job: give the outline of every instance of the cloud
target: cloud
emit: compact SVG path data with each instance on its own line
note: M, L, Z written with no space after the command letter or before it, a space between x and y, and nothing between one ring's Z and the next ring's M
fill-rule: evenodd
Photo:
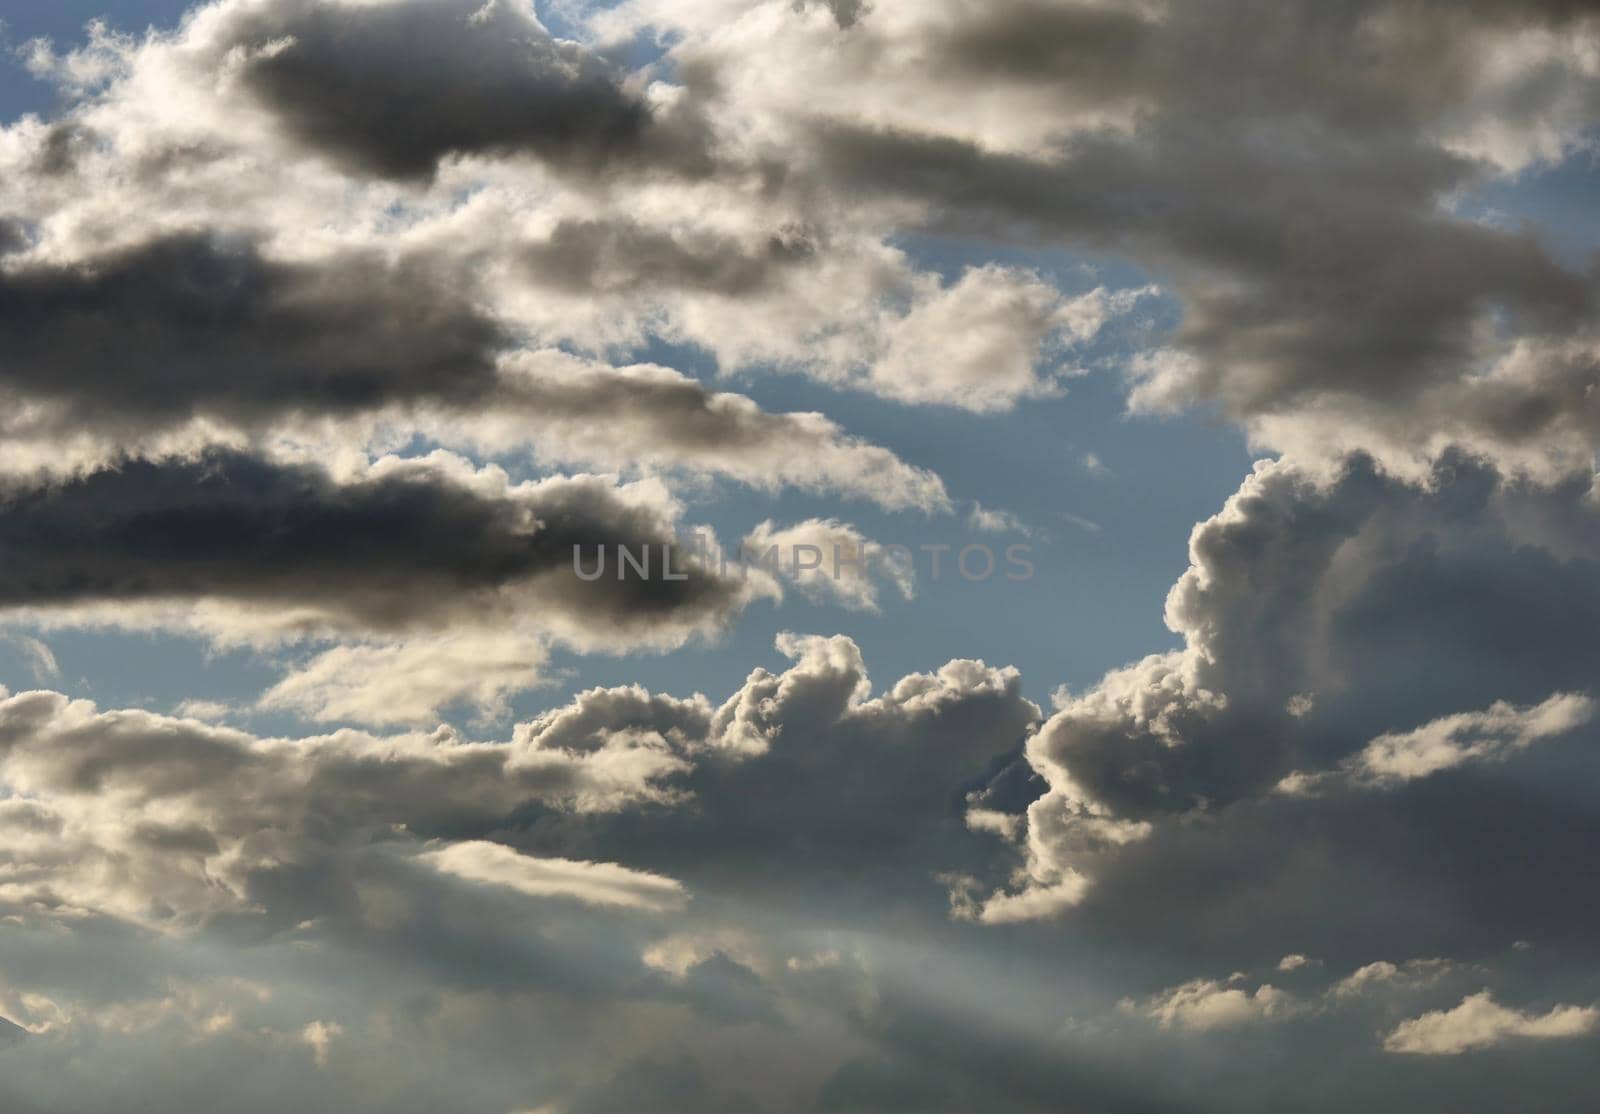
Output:
M547 683L548 646L536 637L485 632L366 645L341 646L322 652L272 686L259 700L261 707L294 709L319 722L351 721L369 725L426 725L436 722L442 709L457 702L472 706L480 717L491 719L504 714L508 696Z
M851 638L783 635L784 662L679 698L629 684L585 688L488 743L454 730L269 736L228 728L200 693L173 717L37 692L0 697L0 1007L32 1034L5 1047L7 1110L207 1109L223 1079L237 1109L445 1110L1052 1109L1281 1109L1288 1078L1313 1109L1499 1109L1583 1098L1592 1076L1582 1040L1544 1042L1537 1082L1402 1056L1593 1032L1583 994L1600 906L1571 870L1600 852L1591 801L1597 569L1595 274L1540 227L1481 217L1483 192L1582 155L1600 102L1593 5L1567 0L1151 3L649 0L547 11L557 36L524 0L223 0L164 33L92 31L83 49L27 48L61 101L0 131L0 609L28 637L66 626L176 629L272 649L286 671L256 709L339 724L420 725L466 705L496 717L565 650L629 655L719 633L754 599L789 587L868 609L911 580L580 582L565 570L574 544L666 544L713 480L948 514L955 504L931 464L856 437L839 415L766 411L724 378L803 374L818 388L1030 426L1056 415L1075 373L1106 374L1135 414L1214 409L1272 454L1195 533L1165 613L1175 639L1039 711L1016 670L962 658L877 688ZM756 533L804 545L866 536L811 506ZM615 472L523 480L529 465ZM1016 528L980 507L972 528Z
M528 153L565 169L589 172L640 168L702 171L708 159L692 121L674 121L609 63L580 44L555 38L538 22L531 5L450 0L444 3L399 0L386 3L232 3L213 8L191 31L191 46L228 69L229 80L271 113L293 139L358 172L403 178L429 175L442 158L452 155Z
M959 280L895 321L886 334L884 352L870 368L868 381L878 393L904 402L945 404L979 412L1010 409L1022 398L1054 395L1062 392L1059 372L1038 372L1048 350L1092 339L1117 306L1125 313L1138 296L1124 293L1113 298L1102 288L1069 300L1038 278L994 265L967 270Z
M60 678L61 670L54 654L46 643L39 639L23 635L13 635L9 640L27 664L37 682L43 684Z
M768 414L743 395L711 391L688 376L648 364L617 368L555 352L517 349L508 326L481 307L468 279L442 260L420 256L387 262L375 252L342 251L316 259L275 260L251 239L186 232L79 259L23 263L0 272L0 300L10 307L0 346L8 355L0 379L22 402L5 423L18 442L82 444L91 463L177 439L291 429L312 438L330 422L340 422L358 438L375 436L383 424L401 422L455 442L501 449L535 446L548 459L618 467L660 466L723 475L767 489L787 484L844 491L896 507L942 509L948 502L938 477L850 436L819 414ZM31 467L62 467L62 462L18 445L11 454Z
M349 255L314 264L270 260L251 242L190 233L171 235L85 260L14 265L0 271L0 299L7 307L0 346L8 354L0 380L27 400L46 404L57 427L87 422L104 428L170 425L201 414L253 424L268 415L351 413L393 401L461 400L484 394L494 382L493 350L505 340L502 329L423 263L391 265L377 258Z
M690 377L651 364L612 368L549 352L514 355L503 365L503 385L484 413L465 417L453 430L449 418L439 422L442 434L489 447L506 448L526 443L531 427L535 451L546 458L617 468L659 467L726 476L758 488L796 487L816 491L835 491L872 501L893 510L948 511L950 503L942 481L934 472L909 465L889 450L854 437L819 412L769 413L741 394L711 390Z
M1215 980L1196 980L1174 988L1148 1001L1141 1007L1135 1007L1154 1019L1164 1028L1178 1027L1202 1032L1236 1027L1260 1021L1289 1017L1298 1009L1292 996L1267 984L1251 992Z
M1021 697L1016 672L958 660L929 675L912 674L874 698L857 647L847 639L785 637L779 644L794 663L780 675L757 669L720 707L699 696L681 700L637 688L593 689L516 727L508 743L470 743L448 729L383 737L348 730L299 740L261 738L224 726L130 709L105 711L50 691L25 693L0 700L0 785L18 798L0 812L7 868L0 876L0 907L46 915L103 916L183 932L221 916L311 917L319 896L295 891L300 871L351 872L364 848L394 851L433 838L423 860L462 877L634 902L668 905L661 874L693 886L703 874L719 895L733 878L804 890L848 865L862 878L889 879L938 901L932 873L962 856L967 837L955 806L962 787L1029 729L1039 710ZM536 847L546 828L564 854ZM765 801L759 814L745 807L754 792Z
M516 808L538 800L562 809L603 810L674 798L663 782L686 767L665 740L637 733L579 751L544 746L536 734L518 733L510 744L466 743L447 731L380 738L351 732L298 741L259 739L229 728L131 710L100 712L92 703L36 691L0 701L0 784L33 803L4 811L6 872L0 880L0 904L14 911L109 916L155 927L189 928L219 913L274 912L260 907L257 887L320 861L326 863L385 830L418 834L491 828ZM317 818L325 812L340 819L329 826Z
M574 547L667 545L674 540L674 505L657 484L624 485L596 476L560 477L513 486L498 469L475 470L445 453L417 459L385 458L342 480L320 468L216 450L194 460L138 461L38 488L13 484L3 495L0 552L13 554L10 580L0 579L0 604L13 612L68 621L98 609L99 621L191 623L216 634L399 633L517 621L530 622L579 646L660 639L670 645L727 621L760 586L754 578L735 583L703 570L684 580L580 581L572 567Z
M804 595L819 600L830 600L852 610L879 611L878 590L880 583L891 584L902 598L911 599L915 593L915 569L908 553L889 549L868 538L848 524L832 519L810 519L780 529L769 520L758 525L740 542L740 551L750 563L760 564L795 584Z
M505 887L533 897L567 897L587 904L659 911L680 907L686 899L682 886L672 879L634 871L612 864L526 856L499 844L483 841L466 841L421 854L419 858L441 872L472 882Z
M810 187L879 204L889 220L912 220L941 234L1114 251L1143 263L1185 306L1168 358L1145 361L1137 395L1146 404L1218 403L1278 448L1321 441L1411 460L1436 431L1475 424L1474 439L1488 449L1570 465L1579 444L1512 442L1493 428L1506 412L1486 409L1475 423L1439 400L1457 390L1474 395L1471 372L1519 343L1584 336L1595 295L1592 277L1562 264L1526 229L1488 226L1451 209L1450 202L1496 176L1559 160L1581 148L1600 90L1587 46L1593 26L1583 5L1510 6L1282 5L1265 14L1248 2L1179 10L1013 1L976 8L954 2L869 10L844 31L823 15L783 19L776 0L730 30L712 7L655 1L629 5L596 21L619 34L643 24L675 33L674 60L717 72L724 100L707 113L807 153ZM1556 382L1531 390L1527 414L1540 423L1583 409Z
M1352 999L1372 992L1381 987L1410 986L1425 986L1436 982L1450 971L1450 963L1440 959L1409 960L1402 966L1383 960L1366 964L1334 984L1327 992L1328 998L1337 1000Z
M1389 787L1470 763L1499 761L1542 740L1571 733L1593 720L1596 707L1592 698L1576 693L1557 693L1536 706L1519 708L1501 701L1482 711L1445 716L1407 733L1385 733L1371 741L1361 752L1342 764L1337 774L1356 784L1372 787ZM1314 792L1328 777L1294 773L1278 784L1281 792Z
M344 1035L343 1027L336 1023L329 1023L321 1021L314 1021L307 1024L302 1031L302 1039L312 1050L314 1062L320 1069L327 1066L329 1053L334 1041Z
M1424 776L1470 761L1494 760L1548 738L1568 734L1591 721L1597 708L1592 700L1579 694L1557 694L1537 706L1517 709L1501 701L1480 713L1466 713L1436 720L1410 733L1384 735L1372 740L1359 756L1360 772L1378 781L1401 781Z
M0 1047L15 1043L26 1038L27 1034L26 1030L7 1019L0 1017Z
M1590 717L1584 687L1594 647L1582 629L1593 603L1579 584L1596 558L1588 483L1577 481L1535 494L1483 462L1448 456L1418 485L1357 457L1330 474L1289 461L1263 463L1221 513L1194 529L1190 568L1168 596L1167 619L1186 646L1109 673L1098 685L1068 699L1027 743L1027 760L1049 789L1004 811L1027 816L1014 874L987 899L995 909L1076 916L1131 932L1157 899L1153 871L1217 872L1217 879L1272 876L1282 893L1255 906L1256 930L1245 929L1224 890L1201 890L1220 922L1259 943L1236 959L1258 964L1283 955L1263 917L1287 932L1307 927L1287 902L1310 899L1296 869L1318 876L1332 921L1359 920L1361 910L1408 899L1377 877L1438 881L1440 868L1418 840L1466 839L1481 808L1513 807L1514 778L1534 776L1534 742L1581 730ZM1442 779L1398 777L1448 768L1462 773L1426 796L1363 801L1349 791L1313 798L1273 795L1280 783L1322 788L1351 777L1409 786ZM1367 948L1428 954L1458 936L1442 922L1424 932L1371 930ZM1445 869L1476 908L1511 882L1464 864ZM1555 918L1556 892L1529 878L1506 920ZM1292 831L1314 830L1343 848L1339 863L1327 862L1308 846L1265 852ZM1559 837L1532 818L1518 818L1496 855ZM1499 707L1461 714L1487 688L1508 695ZM1328 957L1324 923L1300 942ZM1387 730L1401 716L1428 726L1402 735ZM1227 867L1229 855L1245 855L1249 866ZM1541 776L1538 801L1556 790ZM1553 761L1579 761L1576 749ZM1041 900L1012 904L1033 891Z
M1516 1038L1535 1040L1572 1039L1590 1034L1600 1027L1600 1012L1592 1008L1559 1005L1542 1015L1517 1011L1496 1003L1488 990L1466 998L1453 1009L1430 1012L1403 1022L1384 1038L1384 1049L1389 1052L1419 1055L1450 1056L1505 1044Z

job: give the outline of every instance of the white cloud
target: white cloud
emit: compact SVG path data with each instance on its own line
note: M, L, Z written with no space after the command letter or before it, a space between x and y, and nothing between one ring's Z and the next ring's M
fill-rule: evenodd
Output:
M317 1020L307 1024L301 1032L301 1040L311 1048L314 1061L319 1068L326 1068L328 1061L329 1053L335 1041L344 1035L343 1027L336 1023Z
M1496 1003L1488 990L1466 998L1453 1009L1430 1012L1401 1023L1383 1039L1383 1047L1387 1052L1423 1055L1452 1055L1501 1045L1518 1038L1536 1040L1572 1039L1592 1034L1600 1024L1600 1009L1567 1005L1557 1006L1543 1014L1516 1011Z
M1356 760L1353 771L1359 778L1385 784L1414 780L1469 762L1493 762L1547 739L1569 733L1592 721L1598 707L1593 699L1578 693L1557 693L1536 706L1517 707L1501 701L1480 712L1463 713L1440 718L1410 732L1380 736L1369 743Z
M1227 1029L1263 1021L1286 1019L1301 1009L1293 996L1266 983L1250 992L1228 981L1197 979L1167 990L1138 1005L1126 1001L1123 1008L1144 1014L1156 1020L1162 1028L1181 1028L1196 1031Z
M501 844L478 840L458 843L421 854L419 858L441 872L473 882L503 887L529 896L569 898L591 905L620 907L659 912L682 908L688 898L681 884L675 880L609 863L527 856Z
M915 567L909 554L877 543L850 525L834 519L809 519L783 528L769 521L763 522L745 536L740 545L748 565L757 566L796 585L801 592L815 600L835 602L851 610L879 611L879 585L890 584L904 600L915 595ZM769 553L774 559L762 562Z
M1452 966L1446 959L1412 959L1400 965L1386 961L1378 961L1362 966L1333 985L1328 992L1329 999L1350 999L1374 992L1381 987L1399 987L1412 988L1431 985L1450 972Z
M905 402L945 404L979 412L1009 409L1020 399L1061 393L1060 373L1040 367L1054 355L1058 360L1065 345L1092 339L1112 313L1115 300L1102 288L1069 300L1031 274L992 265L968 270L956 283L934 295L895 322L887 331L885 351L872 365L868 381L878 392Z
M349 721L378 726L432 724L444 707L463 701L471 706L480 718L491 719L504 714L511 695L546 683L547 647L539 637L511 633L471 632L386 644L341 646L326 651L289 673L260 698L261 707L294 709L319 722Z
M60 667L50 647L40 639L20 634L10 636L9 640L16 649L30 670L36 682L43 684L59 679L61 675Z

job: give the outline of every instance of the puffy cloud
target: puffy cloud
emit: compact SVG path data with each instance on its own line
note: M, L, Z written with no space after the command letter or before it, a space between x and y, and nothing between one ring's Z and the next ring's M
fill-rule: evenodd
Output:
M314 1061L319 1068L327 1067L329 1051L335 1041L344 1035L343 1027L336 1023L319 1021L309 1022L302 1031L302 1039L312 1049Z
M809 519L780 529L767 520L743 538L739 549L744 558L794 582L801 592L815 599L831 599L852 610L877 611L879 581L890 583L904 599L911 599L915 592L915 572L909 553L888 549L838 520Z
M1439 959L1409 960L1401 966L1387 961L1378 961L1364 965L1334 984L1327 992L1329 998L1337 1000L1356 998L1382 988L1392 988L1397 985L1427 985L1435 982L1450 970L1449 962Z
M935 872L966 845L957 804L962 787L1029 729L1039 711L1020 696L1016 673L958 660L931 675L911 675L874 698L858 650L850 640L786 637L780 645L795 663L780 675L758 670L723 704L657 695L638 688L594 689L517 727L508 744L466 742L448 730L382 737L350 731L301 740L261 739L232 728L134 710L106 711L52 692L23 693L0 701L0 782L13 796L0 810L5 832L0 895L12 910L112 916L154 926L193 927L216 915L279 914L314 895L273 894L306 870L356 870L350 859L368 845L400 856L419 838L443 841L419 852L420 861L455 877L600 902L671 907L678 883L654 876L716 879L713 892L750 872L800 890L848 865L863 877L888 878L936 899ZM482 842L493 832L520 845L513 851ZM753 792L765 802L755 815L746 806Z
M1389 1052L1425 1055L1453 1055L1503 1044L1516 1038L1539 1040L1568 1039L1588 1035L1600 1027L1600 1009L1574 1006L1557 1006L1542 1015L1514 1010L1496 1003L1489 991L1484 991L1466 998L1454 1009L1431 1012L1403 1022L1384 1038L1384 1049Z
M585 45L552 37L524 3L273 3L232 0L205 8L175 33L132 40L103 33L77 57L38 56L74 97L59 120L9 128L9 210L71 260L177 233L163 211L182 209L218 230L284 245L407 246L410 273L440 271L442 319L481 329L473 310L554 343L607 344L656 336L707 347L725 367L778 364L906 400L997 410L1054 388L1053 342L1086 339L1133 291L1067 299L1018 268L978 266L949 285L909 267L891 238L915 227L1125 252L1159 274L1186 309L1169 355L1135 362L1142 405L1219 400L1269 445L1336 452L1359 446L1399 461L1462 439L1532 469L1572 463L1594 439L1561 351L1587 348L1593 281L1553 258L1532 234L1455 215L1449 201L1492 176L1576 150L1600 90L1591 14L1579 6L1280 5L1267 12L1247 0L1197 10L1013 0L993 5L888 3L839 11L772 0L749 8L644 0L593 13L590 26L616 43L646 31L668 38L664 63L626 74ZM1478 371L1521 354L1520 369L1482 381ZM180 204L136 205L133 187Z
M487 1057L520 1056L514 1082L465 1097L469 1110L596 1101L645 1047L681 1047L715 1091L738 1084L725 1075L727 1041L752 1051L784 1033L783 1071L745 1084L803 1104L844 1060L872 1044L858 1029L881 1008L849 926L885 901L940 918L936 873L970 846L959 811L963 789L1038 720L1014 673L959 660L876 693L850 640L788 637L781 646L795 660L783 671L758 670L721 705L629 688L593 689L518 726L507 743L468 742L449 732L381 737L350 731L303 739L266 739L212 724L27 692L0 703L0 911L14 929L0 946L0 971L19 982L16 995L0 982L0 1012L51 1028L4 1086L27 1102L40 1070L92 1040L131 1056L159 1042L176 1057L323 1065L307 1092L420 1111L439 1095L360 1097L350 1075L398 1040L437 1067L474 1045ZM523 1031L560 1003L585 1034L547 1063L505 1046L504 1031ZM119 1065L120 1083L184 1108L196 1101L181 1067L166 1086ZM795 908L788 928L762 927L771 910ZM74 960L102 948L115 963ZM876 894L875 902L839 901L844 893Z
M384 833L490 829L513 810L535 799L566 809L601 810L673 798L662 782L685 766L662 740L632 735L583 752L542 747L536 736L521 734L509 745L463 742L447 732L379 738L352 732L299 741L258 739L233 729L132 710L101 712L90 703L39 691L0 701L0 780L15 797L3 812L6 834L0 901L13 911L112 916L154 926L191 927L211 914L263 911L258 902L274 871L290 876Z
M943 403L979 412L1008 408L1022 398L1060 392L1058 375L1037 373L1045 349L1092 338L1115 309L1126 311L1138 299L1139 291L1109 295L1102 289L1068 300L1044 282L993 265L967 271L960 280L896 320L887 332L885 352L870 368L868 381L878 392L906 402Z
M1498 768L1544 751L1533 743L1576 732L1590 721L1590 701L1574 691L1587 684L1595 646L1584 628L1595 602L1582 584L1596 558L1592 495L1581 479L1549 491L1524 485L1479 462L1448 456L1418 485L1354 458L1330 475L1287 461L1261 465L1221 513L1194 529L1190 567L1168 597L1167 619L1186 647L1113 672L1085 693L1070 697L1027 744L1027 759L1049 787L1002 810L1027 816L1011 881L985 900L964 889L971 914L990 921L1073 912L1108 931L1132 931L1178 874L1212 878L1195 899L1215 916L1219 954L1256 964L1284 954L1277 933L1306 931L1307 887L1321 888L1323 917L1302 941L1322 955L1347 955L1354 938L1335 941L1332 925L1362 923L1363 947L1417 953L1492 946L1516 922L1559 924L1561 898L1536 879L1484 873L1481 863L1439 864L1425 849L1436 839L1486 842L1470 834L1481 811L1530 801L1495 837L1494 859L1544 854L1576 818L1559 801L1558 779L1530 763L1524 772L1501 775ZM1500 929L1451 930L1444 911L1461 904L1502 909ZM1388 903L1430 910L1388 930L1365 918ZM1225 879L1274 879L1245 912ZM1376 800L1349 779L1437 789ZM1302 774L1285 785L1329 790L1315 798L1273 794L1292 770ZM1487 688L1509 698L1484 712L1461 712ZM1332 862L1315 850L1324 839L1343 849ZM1397 719L1426 725L1408 734L1390 731ZM1541 807L1554 810L1547 825L1523 815ZM1582 764L1572 748L1549 762Z
M1268 984L1260 986L1252 992L1216 980L1197 980L1172 988L1139 1007L1128 1002L1129 1009L1141 1009L1165 1028L1177 1027L1200 1031L1222 1029L1291 1015L1296 1007L1292 997Z

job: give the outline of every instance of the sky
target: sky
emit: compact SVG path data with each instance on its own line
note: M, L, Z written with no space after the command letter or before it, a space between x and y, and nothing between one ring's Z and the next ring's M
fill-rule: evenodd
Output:
M249 0L0 4L0 1107L9 1113L316 1109L533 1114L785 1112L1567 1111L1600 1101L1591 1067L1600 1030L1596 664L1600 347L1594 138L1600 115L1600 7L1580 0ZM744 571L697 553L690 538L777 557ZM657 555L650 575L619 573L618 548ZM881 555L834 574L832 552Z

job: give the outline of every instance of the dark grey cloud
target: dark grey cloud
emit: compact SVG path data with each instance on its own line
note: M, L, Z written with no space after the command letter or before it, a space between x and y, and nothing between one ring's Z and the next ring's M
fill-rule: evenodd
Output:
M275 113L293 137L356 172L399 178L427 177L446 155L529 153L564 169L589 172L655 168L702 174L711 165L704 134L690 118L667 118L624 82L626 75L581 44L555 39L536 19L531 5L453 0L412 0L380 4L345 5L297 1L232 11L216 42L219 58L235 48L245 52L238 76L244 87Z
M1190 544L1193 565L1168 597L1167 622L1187 638L1185 654L1141 662L1101 688L1108 698L1061 717L1041 741L1041 757L1060 762L1076 784L1122 813L1143 816L1224 804L1268 789L1299 764L1318 769L1334 764L1378 734L1502 700L1533 704L1555 692L1587 688L1600 646L1588 633L1597 598L1587 586L1600 553L1592 548L1593 510L1585 484L1535 494L1481 462L1447 457L1422 489L1377 471L1369 459L1357 457L1331 482L1281 464L1261 469L1220 514L1196 528ZM1305 697L1307 711L1290 707L1295 696Z
M965 827L966 796L1005 755L1013 753L1038 720L1038 708L1024 697L1016 671L992 669L979 662L951 662L936 674L908 677L878 698L866 699L869 685L860 652L849 638L783 638L780 644L797 662L780 674L757 669L711 719L709 746L679 784L693 797L688 810L573 819L536 806L517 823L517 843L540 852L602 858L624 854L643 867L684 879L695 891L741 902L757 894L770 906L802 909L821 895L849 910L891 902L938 910L945 898L933 875L988 863L987 848L972 839ZM579 699L585 715L565 714L562 722L605 722L602 737L659 722L659 713L600 691Z
M571 220L559 223L545 240L529 246L522 255L534 280L572 294L607 294L645 292L654 289L696 291L731 297L754 296L768 289L783 270L812 258L818 248L802 232L775 233L754 252L734 239L722 236L682 237L632 221Z
M753 485L832 488L895 506L940 507L947 501L940 479L848 434L819 415L767 413L744 396L713 390L690 377L658 367L615 368L546 351L521 351L511 330L483 309L471 277L424 256L390 262L356 251L305 263L272 259L250 239L175 234L69 263L19 262L0 273L0 384L18 403L43 404L44 413L19 408L11 418L13 435L36 440L87 432L134 450L198 417L256 434L298 422L391 418L423 422L471 443L486 438L497 448L534 446L552 457L613 467L659 466L722 474ZM689 246L629 226L583 225L533 250L556 283L590 290L689 281L734 292L807 250L775 238L766 253L736 264L719 255L724 243ZM20 226L0 225L0 241L23 247Z
M1062 708L1028 744L1029 761L1051 786L1043 797L1008 771L979 802L1012 813L1028 805L1028 870L1033 873L1037 915L1058 914L1059 932L1086 934L1097 949L1129 950L1125 979L1177 984L1200 972L1266 968L1293 951L1354 968L1377 958L1441 956L1493 964L1519 940L1566 955L1577 970L1588 969L1600 909L1572 872L1598 850L1600 811L1574 787L1594 777L1594 724L1582 718L1521 744L1423 766L1411 779L1387 783L1315 776L1343 768L1374 739L1503 702L1530 712L1555 693L1591 691L1600 653L1594 630L1595 517L1587 482L1540 489L1506 477L1482 460L1446 457L1423 485L1395 479L1358 457L1332 478L1305 473L1288 463L1264 465L1222 512L1194 530L1191 568L1168 599L1167 619L1187 646L1118 671ZM1087 875L1087 889L1074 900L1050 906L1048 887L1075 869ZM1175 939L1167 917L1181 907L1185 932ZM1290 773L1313 775L1291 792Z
M1147 260L1158 275L1172 275L1187 312L1173 343L1202 359L1195 376L1171 385L1171 405L1216 396L1240 417L1294 408L1317 396L1345 394L1405 405L1431 384L1457 379L1475 355L1476 329L1491 306L1505 312L1507 327L1522 333L1567 335L1591 320L1596 301L1592 279L1559 265L1529 231L1495 229L1438 214L1438 196L1470 180L1471 164L1433 149L1311 152L1286 165L1277 151L1259 149L1249 133L1217 136L1176 120L1165 134L1080 139L1060 161L991 154L958 140L830 127L820 139L832 172L862 184L932 200L935 228L1026 241L1042 237Z
M573 568L573 546L585 546L591 564L597 545L659 546L673 539L671 523L658 507L625 500L607 480L555 480L530 491L475 487L428 460L404 462L351 483L339 483L317 467L279 464L237 453L214 451L192 461L136 461L40 487L9 484L0 495L0 550L7 573L0 587L0 606L16 609L217 599L355 629L398 630L467 621L537 619L539 610L643 636L652 626L726 618L739 606L743 588L710 572L695 572L684 581L646 578L579 580Z
M1484 133L1530 136L1578 124L1600 104L1600 84L1555 58L1504 89L1488 80L1488 53L1513 32L1568 28L1589 10L1581 6L1218 3L1176 6L1160 13L1025 1L953 15L905 30L933 70L981 95L995 83L1058 93L1064 122L1077 110L1126 116L1129 127L1086 127L1027 152L995 149L946 128L938 116L884 127L837 115L812 121L820 178L847 192L926 201L929 225L941 231L1126 254L1171 286L1186 308L1173 344L1197 360L1185 373L1157 378L1140 401L1170 406L1216 398L1240 419L1306 411L1331 399L1353 398L1404 409L1421 429L1430 425L1426 387L1458 380L1496 348L1487 335L1568 337L1592 331L1597 301L1593 274L1557 260L1532 230L1484 225L1447 212L1448 199L1485 180ZM908 47L875 30L870 16L857 28L864 57Z
M462 402L481 398L494 388L494 353L508 341L504 330L422 263L391 265L355 254L312 265L269 260L249 241L182 233L72 264L19 264L0 272L0 381L23 397L60 404L69 423L161 427L202 413L252 423L269 416L349 414L403 401Z

